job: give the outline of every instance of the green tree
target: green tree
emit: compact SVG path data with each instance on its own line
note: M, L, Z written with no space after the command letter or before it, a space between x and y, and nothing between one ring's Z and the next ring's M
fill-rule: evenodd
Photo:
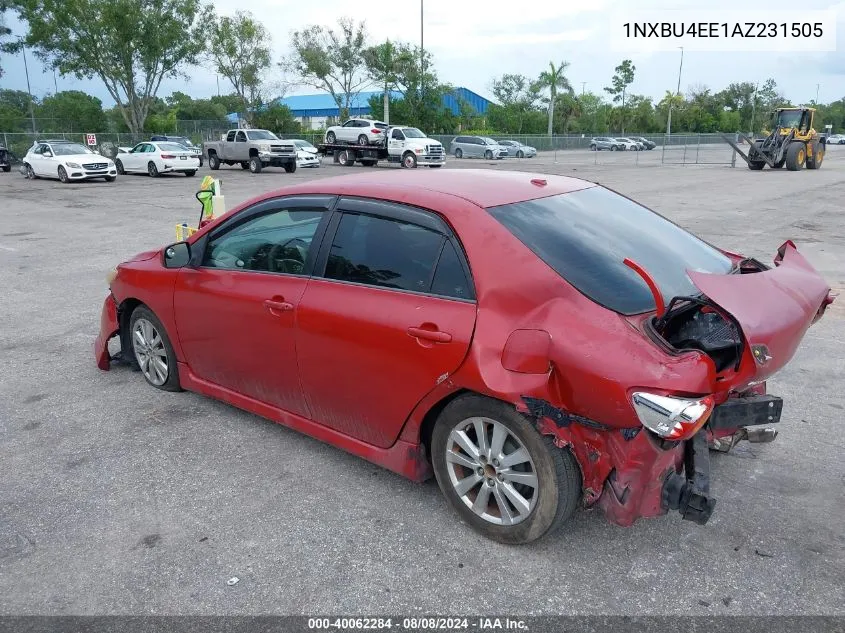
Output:
M28 122L30 98L28 93L24 91L4 89L0 89L0 131L6 131L11 132L27 130L29 126Z
M6 26L5 17L5 13L8 7L7 0L0 0L0 51L4 50L3 42L11 34L11 30ZM4 75L2 65L0 65L0 78Z
M235 94L231 94L227 95L223 95L213 96L209 99L212 104L219 105L224 109L226 114L237 113L241 104L240 97Z
M341 119L347 118L351 104L360 92L370 81L366 73L366 65L360 51L365 48L367 36L364 22L357 24L350 18L341 18L338 22L339 30L335 31L318 25L314 25L293 33L292 42L293 54L281 63L282 67L293 72L302 84L324 90L330 94L340 111Z
M390 104L389 93L397 87L400 76L405 68L410 64L415 63L413 49L407 44L395 44L387 39L384 43L366 48L362 53L368 77L383 90L383 121L388 124L390 115L389 108Z
M494 79L491 86L491 91L499 103L489 107L492 126L494 121L500 122L496 128L506 132L518 133L524 133L529 121L536 112L536 105L540 98L539 86L524 75L516 74L504 74L499 78Z
M151 102L165 77L179 77L186 65L196 62L205 42L205 25L209 22L210 9L197 0L8 0L10 5L29 26L24 43L34 49L40 59L63 74L81 78L99 77L114 100L129 129L134 132L142 132Z
M242 102L242 113L248 121L252 120L251 110L261 103L261 92L264 74L271 68L271 39L268 30L248 12L238 11L234 17L223 16L216 19L209 27L209 56L217 73L229 80Z
M46 132L94 132L103 130L103 115L102 102L98 98L91 96L84 92L75 90L57 92L57 94L45 97L36 111L36 117L42 120L41 131Z
M295 119L291 111L286 105L275 103L265 107L258 108L254 116L254 125L259 128L263 129L267 129L277 134L290 134L300 132L301 126Z
M615 69L615 73L611 81L611 86L603 88L604 90L613 96L613 102L617 103L621 101L621 126L622 132L624 135L626 100L626 95L627 87L633 83L636 69L631 60L627 59L621 62Z
M536 84L537 90L549 90L549 97L543 99L548 105L548 134L550 137L553 133L554 113L558 91L562 90L571 94L574 92L565 72L570 63L562 60L556 68L553 62L549 62L549 70L544 71L540 74Z
M178 91L165 98L167 105L175 110L177 120L202 121L224 121L226 116L230 111L225 108L223 104L215 102L210 99L194 99L184 93ZM236 103L239 101L239 97L234 95Z

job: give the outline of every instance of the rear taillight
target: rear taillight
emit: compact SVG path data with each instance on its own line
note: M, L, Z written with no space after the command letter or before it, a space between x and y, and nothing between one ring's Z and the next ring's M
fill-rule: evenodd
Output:
M707 422L715 404L712 396L695 399L666 396L645 392L635 392L632 396L632 405L641 423L660 437L671 440L681 440L690 438Z
M165 154L161 154L161 158L164 159L174 159L176 158L175 155Z
M379 134L382 132L381 130L377 128L373 128L372 130L371 128L371 133L375 134Z

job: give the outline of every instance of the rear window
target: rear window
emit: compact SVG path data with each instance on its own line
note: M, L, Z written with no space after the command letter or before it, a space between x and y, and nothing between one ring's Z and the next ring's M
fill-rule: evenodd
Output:
M622 196L602 187L592 188L536 200L488 208L489 212L549 266L587 297L612 310L627 315L653 311L656 307L650 291L639 275L622 262L626 257L634 260L653 277L666 302L675 296L699 295L699 291L687 277L686 270L725 274L732 270L732 262L718 250L656 213Z
M374 127L378 129L387 129L389 126L387 124L381 123L374 123Z

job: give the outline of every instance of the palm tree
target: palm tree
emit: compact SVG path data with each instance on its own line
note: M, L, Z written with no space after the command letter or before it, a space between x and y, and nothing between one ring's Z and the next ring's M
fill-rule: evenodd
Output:
M549 70L542 72L538 78L537 85L541 90L548 89L550 93L548 101L548 135L551 136L553 132L554 110L556 98L559 88L571 94L575 93L569 81L564 74L570 62L562 61L556 68L553 62L549 62Z

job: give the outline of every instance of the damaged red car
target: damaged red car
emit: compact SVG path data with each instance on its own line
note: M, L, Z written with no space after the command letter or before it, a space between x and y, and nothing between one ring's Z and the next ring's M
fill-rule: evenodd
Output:
M766 379L790 361L805 333L831 303L830 288L790 241L779 249L770 265L713 247L653 211L600 185L573 178L487 170L401 171L375 171L297 184L248 201L181 242L135 256L112 272L94 353L101 370L120 359L136 368L153 387L173 391L184 389L214 397L317 438L420 482L434 475L448 502L468 524L490 538L509 543L530 542L556 529L579 507L600 506L611 522L624 525L672 511L703 525L714 510L708 450L728 449L741 439L770 440L781 415L782 399L766 393ZM109 340L118 337L120 352L109 353Z

